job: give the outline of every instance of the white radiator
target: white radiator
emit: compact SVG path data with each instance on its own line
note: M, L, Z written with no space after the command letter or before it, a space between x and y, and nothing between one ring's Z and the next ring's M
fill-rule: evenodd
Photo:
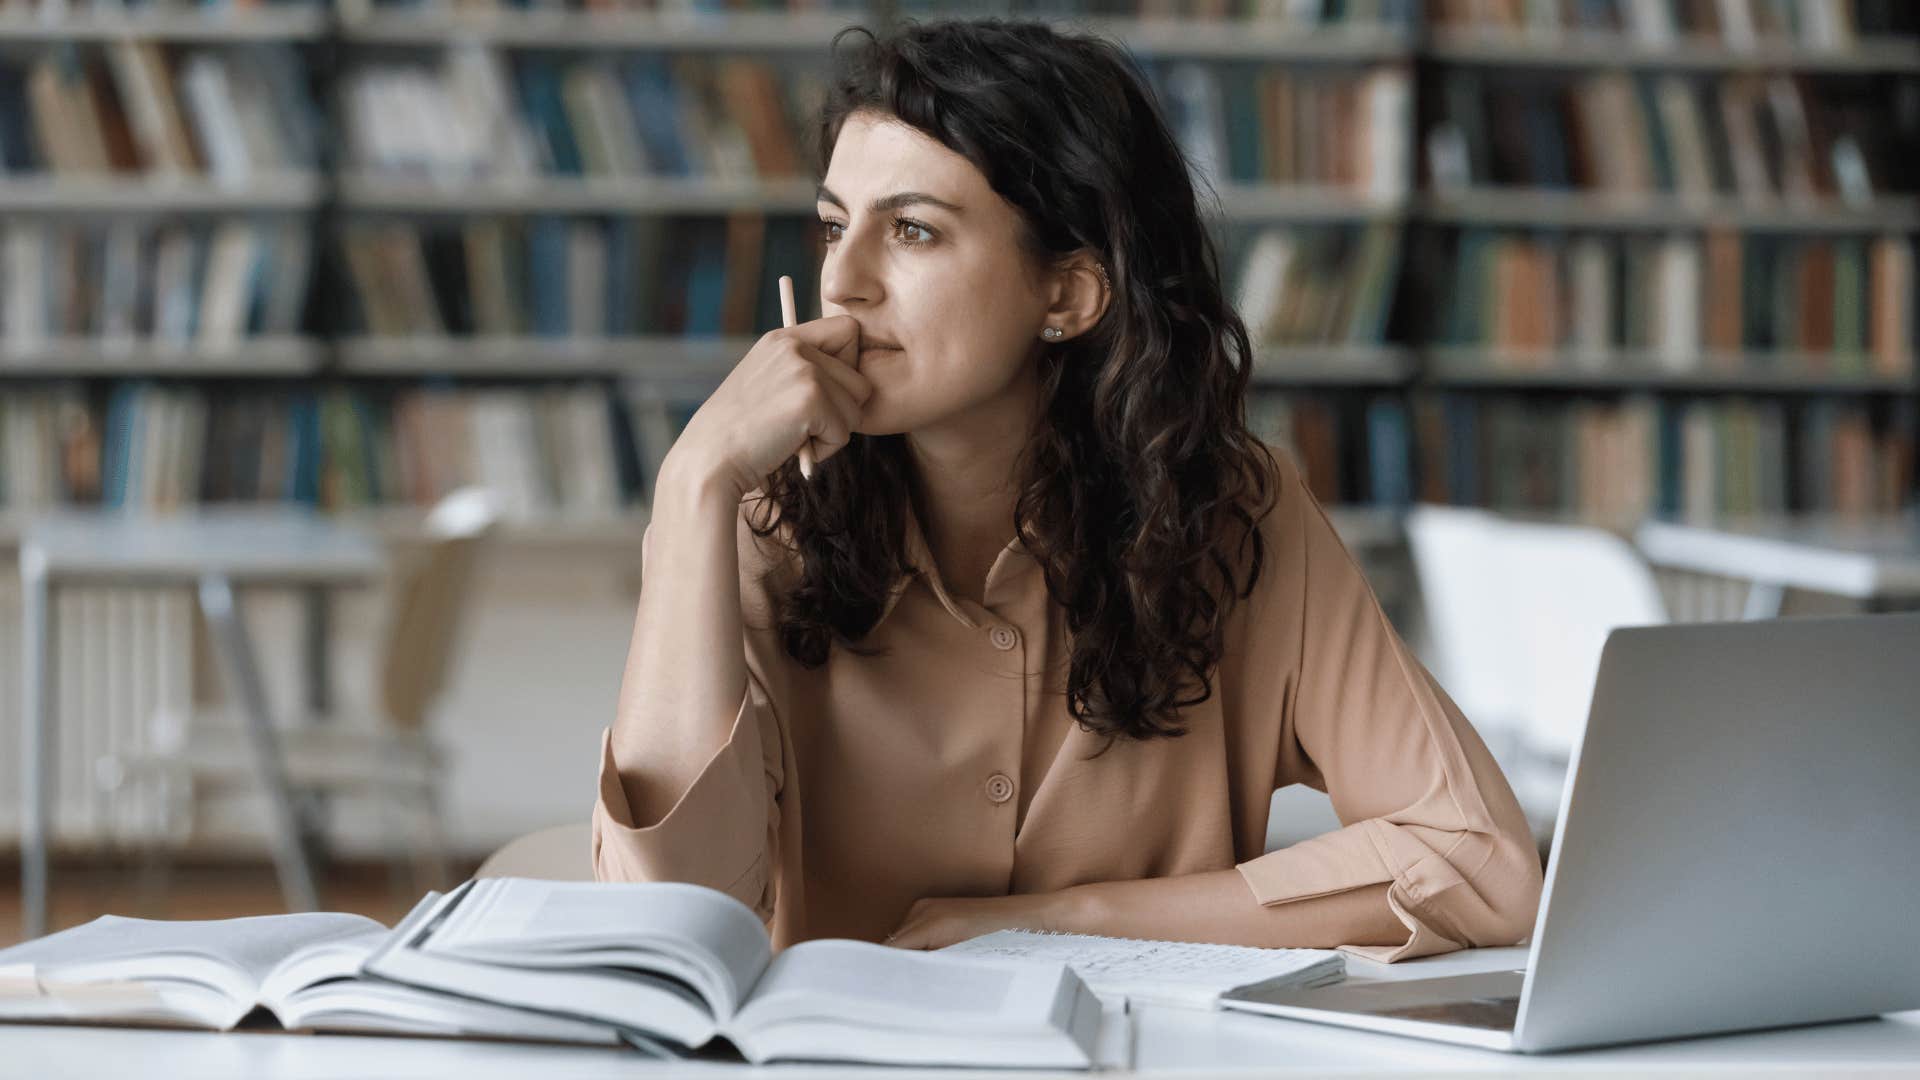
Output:
M136 840L161 824L160 793L149 786L111 800L96 782L97 763L105 755L143 751L150 717L160 708L186 708L191 696L192 599L182 591L70 587L61 588L57 598L55 769L50 836L56 846L85 848ZM0 845L17 846L21 821L21 767L23 758L20 584L11 559L0 577Z

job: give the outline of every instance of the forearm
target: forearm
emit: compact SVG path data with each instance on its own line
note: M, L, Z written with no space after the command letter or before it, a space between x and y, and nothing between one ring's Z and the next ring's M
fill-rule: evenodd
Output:
M1386 882L1322 896L1262 907L1236 869L1171 877L1096 883L1064 889L1062 929L1109 936L1262 946L1327 948L1342 944L1387 945L1405 942L1409 930L1389 909Z
M733 488L691 462L669 457L660 472L653 501L641 593L612 734L612 748L636 827L662 819L724 742L747 687L736 532L740 498Z

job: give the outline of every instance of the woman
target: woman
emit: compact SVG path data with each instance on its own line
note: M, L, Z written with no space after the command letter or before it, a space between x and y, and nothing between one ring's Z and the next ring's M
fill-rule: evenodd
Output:
M692 881L730 892L769 920L776 947L826 935L931 949L1006 926L1269 946L1345 946L1382 961L1521 940L1533 926L1542 868L1516 799L1476 733L1399 640L1295 468L1249 435L1243 418L1250 344L1227 301L1182 153L1121 49L1033 22L913 22L864 45L842 60L820 123L823 318L765 334L696 413L662 465L643 549L646 573L617 716L605 739L592 835L599 878ZM1329 792L1344 829L1263 855L1271 792L1296 782ZM809 481L792 460L809 441L819 461Z

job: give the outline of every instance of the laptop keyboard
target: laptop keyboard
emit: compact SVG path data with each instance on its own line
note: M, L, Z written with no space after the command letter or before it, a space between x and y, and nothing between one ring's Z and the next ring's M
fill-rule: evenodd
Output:
M1486 997L1460 1001L1377 1010L1376 1015L1495 1030L1511 1030L1516 1026L1519 1001L1518 995L1505 997Z

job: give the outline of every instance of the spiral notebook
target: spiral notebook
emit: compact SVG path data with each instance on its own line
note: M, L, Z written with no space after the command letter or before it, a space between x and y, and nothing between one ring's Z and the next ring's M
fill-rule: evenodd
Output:
M1344 955L1334 950L1280 949L1121 938L1058 932L1001 930L952 945L938 952L1065 963L1100 997L1125 997L1129 1004L1153 1004L1205 1009L1217 1008L1219 996L1229 991L1256 988L1267 990L1316 987L1343 980L1346 971Z

